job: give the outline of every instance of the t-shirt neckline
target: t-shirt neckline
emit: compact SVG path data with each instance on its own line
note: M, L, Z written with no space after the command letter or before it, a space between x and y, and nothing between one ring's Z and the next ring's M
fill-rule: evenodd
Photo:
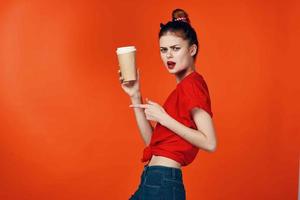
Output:
M182 82L186 80L190 77L197 73L198 72L194 71L192 72L186 76L178 83L177 82L177 86L181 84L182 84Z

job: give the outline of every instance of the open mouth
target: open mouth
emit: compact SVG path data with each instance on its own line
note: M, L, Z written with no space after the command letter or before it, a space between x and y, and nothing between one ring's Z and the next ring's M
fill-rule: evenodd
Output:
M173 69L175 67L176 63L172 61L167 61L167 65L169 69Z

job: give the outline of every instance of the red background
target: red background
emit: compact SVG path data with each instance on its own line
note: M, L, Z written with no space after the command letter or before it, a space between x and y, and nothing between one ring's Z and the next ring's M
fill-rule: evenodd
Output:
M193 163L183 169L188 200L246 199L267 200L296 199L298 190L299 158L299 52L296 48L299 44L299 4L294 1L208 1L173 1L169 2L153 1L53 1L22 0L16 1L1 1L0 8L0 199L7 200L46 200L127 199L137 188L143 165L140 161L144 145L140 137L128 96L123 92L118 81L116 50L118 46L133 45L137 47L137 61L141 76L142 96L162 104L176 84L175 78L168 73L160 60L158 41L159 22L168 22L172 10L178 7L185 9L189 13L193 25L199 34L200 50L196 64L197 71L205 77L210 91L218 140L218 147L216 153L208 153L201 150Z

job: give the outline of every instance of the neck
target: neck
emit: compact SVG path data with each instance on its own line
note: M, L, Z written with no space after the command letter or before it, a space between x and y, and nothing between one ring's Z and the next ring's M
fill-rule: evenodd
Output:
M193 66L188 68L181 71L176 74L175 73L176 79L177 84L179 83L187 76L191 73L195 71L195 69L194 64Z

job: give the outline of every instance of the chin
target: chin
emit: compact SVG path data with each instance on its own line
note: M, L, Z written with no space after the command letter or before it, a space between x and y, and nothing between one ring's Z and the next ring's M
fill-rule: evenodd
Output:
M179 72L175 69L171 69L167 68L167 71L172 74L175 74Z

